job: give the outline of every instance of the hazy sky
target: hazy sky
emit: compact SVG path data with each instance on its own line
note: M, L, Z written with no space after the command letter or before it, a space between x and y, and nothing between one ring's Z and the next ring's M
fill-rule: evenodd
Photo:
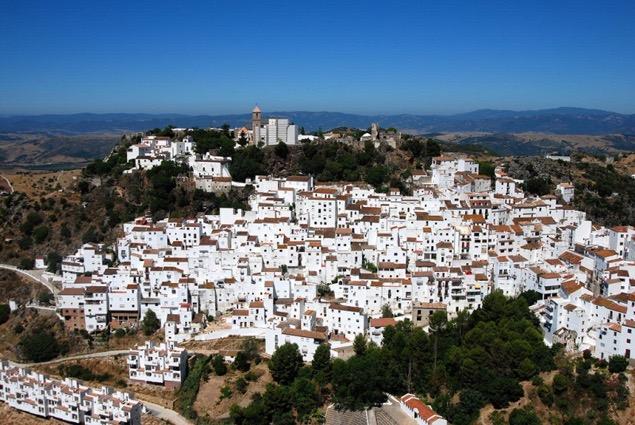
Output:
M247 112L257 102L266 110L322 110L361 113L453 113L482 108L529 109L562 106L580 106L635 114L635 1L588 0L564 1L515 0L495 1L481 0L345 1L156 1L53 1L3 0L0 15L0 114L24 114L90 112L170 112L208 114Z

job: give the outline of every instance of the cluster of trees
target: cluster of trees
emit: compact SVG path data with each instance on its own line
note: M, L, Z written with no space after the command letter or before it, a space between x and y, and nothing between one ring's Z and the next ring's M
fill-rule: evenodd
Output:
M199 390L200 382L205 379L209 375L210 371L209 362L210 364L211 357L207 356L197 355L190 362L190 366L186 378L179 389L176 407L186 418L192 419L196 419L197 414L193 406Z
M50 229L44 222L44 217L38 211L29 211L26 216L20 227L23 237L18 244L24 249L28 249L33 243L40 244L46 240L49 235Z
M323 394L331 375L330 347L325 344L318 348L313 361L311 365L304 365L301 355L296 344L284 344L277 349L269 363L269 368L275 383L268 384L263 394L257 393L253 398L251 404L243 408L237 405L232 406L230 411L231 419L237 424L263 425L273 423L282 425L308 422L312 418L318 418L323 417L318 409L323 403Z
M608 361L593 359L589 351L585 351L583 357L573 360L562 358L558 359L559 366L558 371L550 384L537 377L533 378L533 383L541 402L553 412L559 414L566 423L576 424L595 423L603 425L613 423L609 416L611 412L625 409L628 405L629 392L627 384L628 380L624 373L628 365L628 360L622 356L612 356ZM531 416L533 412L521 412L525 415Z
M450 321L443 312L436 313L431 317L430 334L406 320L385 329L382 347L368 343L361 334L354 341L355 355L348 360L336 359L331 361L327 344L320 346L311 365L303 365L297 346L289 344L282 345L272 357L269 367L276 383L245 408L233 408L232 416L236 423L258 423L259 418L265 421L273 417L300 420L314 413L324 398L329 397L338 409L355 410L381 404L386 400L386 393L401 395L408 392L426 395L438 412L448 418L450 422L460 425L472 423L481 408L488 402L501 409L524 395L519 381L534 378L539 372L554 369L554 351L544 345L541 332L524 296L509 300L498 291L485 298L483 306L470 315L463 312ZM287 401L282 404L277 404L282 397ZM298 393L300 388L306 393Z
M33 362L42 362L50 360L58 356L63 351L63 347L60 346L53 332L49 329L33 329L23 335L20 339L18 346L19 351L22 357Z
M193 138L196 143L196 153L203 154L210 152L223 156L232 156L234 152L235 141L230 137L229 129L229 125L224 125L220 131L216 130L195 129L187 133L193 137Z
M184 416L190 419L196 419L198 423L205 423L205 418L199 418L197 413L193 406L197 396L201 380L206 380L211 373L221 376L226 375L229 369L222 355L218 354L210 356L205 356L197 355L191 362L192 365L184 382L179 389L177 401L177 408ZM258 344L257 340L250 338L243 341L240 351L237 354L231 368L244 373L244 375L238 378L235 383L236 390L242 393L246 392L249 381L254 381L258 379L258 375L251 370L253 364L257 364L261 361L259 353ZM222 396L227 397L231 397L232 391L228 385L221 389Z
M410 152L411 156L411 162L415 162L419 164L420 167L429 167L431 163L432 158L441 154L441 147L438 142L431 139L423 140L416 137L405 135L400 147L402 150Z
M253 145L249 145L235 151L232 157L232 162L230 166L230 172L233 180L244 182L247 178L252 179L257 175L267 174L267 164L265 164L265 156L262 148Z
M548 194L552 192L555 186L549 177L536 176L538 177L533 177L525 181L523 189L530 194L538 196L543 196Z
M356 150L350 145L335 141L311 142L302 144L299 160L299 166L302 173L316 176L319 181L355 181L364 180L373 185L379 187L388 180L390 170L385 165L385 156L375 148L373 142L366 142L362 151Z

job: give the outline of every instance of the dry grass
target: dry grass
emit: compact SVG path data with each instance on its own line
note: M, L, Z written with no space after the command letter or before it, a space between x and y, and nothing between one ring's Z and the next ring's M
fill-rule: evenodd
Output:
M219 353L226 355L235 355L241 348L244 341L254 338L252 337L231 336L229 337L207 341L187 341L180 345L186 348L207 355ZM264 340L257 340L258 344L258 351L262 354L264 351Z
M4 175L10 181L13 186L15 191L25 193L29 198L52 197L65 197L69 202L73 200L68 198L69 194L73 193L72 188L76 183L77 178L81 175L81 170L69 170L53 172L16 172Z
M41 285L22 277L16 273L8 270L0 269L0 303L7 303L11 300L15 301L18 305L23 305L37 299L38 295L43 292L48 292L46 288Z
M264 361L259 364L253 366L251 370L260 375L259 379L254 382L249 382L246 392L242 394L236 389L235 384L237 379L245 374L239 371L231 370L224 376L218 376L211 373L206 382L201 382L200 388L195 402L194 407L199 416L208 416L215 419L223 419L229 417L229 411L232 405L237 404L242 407L249 405L254 394L258 392L264 394L267 384L273 382L267 366ZM232 392L232 396L221 400L221 389L225 386L231 387Z

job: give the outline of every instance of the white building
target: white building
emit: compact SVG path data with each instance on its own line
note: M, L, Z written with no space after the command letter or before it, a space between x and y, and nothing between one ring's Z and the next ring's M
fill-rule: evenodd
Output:
M176 346L172 342L156 344L152 341L146 341L145 344L130 350L127 361L129 372L129 379L145 383L161 385L166 387L175 389L179 387L185 378L187 371L187 350Z
M73 424L106 425L113 423L135 425L141 424L142 405L128 393L122 392L105 387L97 389L85 386L75 379L67 378L63 380L53 379L43 374L25 369L11 366L7 360L1 360L0 365L0 400L15 409L47 419L52 418Z

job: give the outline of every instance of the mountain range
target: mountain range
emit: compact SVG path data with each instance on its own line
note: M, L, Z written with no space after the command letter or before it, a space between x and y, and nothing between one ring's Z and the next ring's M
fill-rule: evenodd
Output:
M551 109L518 111L485 109L450 115L425 115L403 114L364 115L332 112L284 111L264 113L265 117L287 117L307 131L324 130L339 127L369 128L371 122L377 122L384 128L393 127L413 133L454 132L477 132L510 133L537 132L559 134L635 134L635 114L625 114L593 109L564 107ZM235 127L250 125L250 114L204 115L127 113L109 113L103 114L81 113L77 114L64 114L0 116L0 132L61 132L78 133L112 131L139 131L170 125L178 127L218 127L225 123Z

